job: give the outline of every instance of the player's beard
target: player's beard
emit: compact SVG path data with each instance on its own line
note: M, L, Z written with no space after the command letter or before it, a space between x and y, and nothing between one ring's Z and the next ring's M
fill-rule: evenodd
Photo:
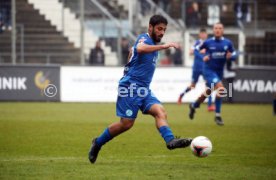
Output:
M161 40L163 36L164 35L161 35L158 37L153 29L152 34L152 40L153 38L154 42L159 43Z

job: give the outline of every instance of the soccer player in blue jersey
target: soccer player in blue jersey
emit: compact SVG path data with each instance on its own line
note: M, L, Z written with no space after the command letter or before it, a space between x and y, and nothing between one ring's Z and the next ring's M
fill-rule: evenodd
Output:
M203 64L204 66L203 58L205 54L205 49L204 49L200 51L196 49L196 46L203 44L203 42L207 39L208 35L206 31L206 29L202 28L199 33L199 38L192 47L190 53L191 55L194 54L194 60L192 72L192 81L190 85L180 94L178 100L178 104L181 104L182 100L182 99L186 93L187 93L193 89L195 88L196 84L197 83L200 76L203 76ZM209 96L208 101L208 111L214 111L215 109L214 105L212 105L212 98L213 97Z
M197 46L198 50L206 49L206 54L203 59L205 63L204 64L203 72L207 87L206 91L193 103L189 105L190 110L189 117L193 120L196 108L199 108L200 104L205 100L208 95L209 97L213 90L217 90L216 94L215 105L216 106L215 113L215 122L219 125L225 125L221 117L221 109L222 101L221 97L225 95L225 89L222 83L224 65L225 65L226 61L231 60L235 60L237 56L231 41L223 37L224 27L222 23L216 23L213 28L214 37L208 39L201 45Z
M99 152L102 146L113 138L128 130L133 126L139 110L140 110L145 114L151 114L155 119L155 123L157 128L165 142L168 149L183 148L189 146L192 140L191 138L175 138L172 131L168 125L166 112L160 101L154 96L149 87L156 67L156 63L159 50L171 48L179 48L179 45L175 43L168 43L161 45L158 44L164 35L167 28L167 19L159 15L155 15L150 18L148 30L148 33L139 35L130 53L129 61L125 66L124 74L119 83L118 94L116 106L116 112L118 117L120 117L120 121L114 123L107 127L101 135L92 140L92 145L89 152L88 157L91 163L95 163Z

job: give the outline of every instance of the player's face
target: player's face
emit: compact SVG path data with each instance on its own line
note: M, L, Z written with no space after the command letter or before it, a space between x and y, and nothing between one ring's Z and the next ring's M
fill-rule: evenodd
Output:
M213 28L214 36L218 38L219 38L223 36L224 28L222 24L215 24Z
M206 32L202 32L199 34L199 38L203 40L206 40L208 36Z
M158 24L153 27L152 25L150 29L152 29L151 34L151 36L155 43L156 42L160 42L165 33L167 25L166 25L162 23L160 24Z

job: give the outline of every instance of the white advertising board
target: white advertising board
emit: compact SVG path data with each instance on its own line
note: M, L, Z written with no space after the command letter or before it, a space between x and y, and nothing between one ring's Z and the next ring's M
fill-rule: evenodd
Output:
M116 102L117 96L118 81L119 81L123 74L123 67L61 67L61 101L66 102ZM161 102L173 103L177 102L178 97L181 92L190 84L192 70L189 68L175 68L171 67L165 68L157 68L153 78L153 82L151 84L151 88L154 93ZM203 91L205 86L202 78L200 78L199 82L194 90L190 92L183 98L183 102L190 102L195 100Z

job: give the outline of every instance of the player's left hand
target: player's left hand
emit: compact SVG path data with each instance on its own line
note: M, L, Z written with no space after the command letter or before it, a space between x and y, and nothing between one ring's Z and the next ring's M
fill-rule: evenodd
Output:
M181 48L179 47L181 46L177 43L171 42L173 43L168 43L169 47L173 47L177 49Z
M226 55L226 59L230 59L232 57L232 53L228 51Z
M206 49L202 49L200 52L201 54L205 54L206 53Z

